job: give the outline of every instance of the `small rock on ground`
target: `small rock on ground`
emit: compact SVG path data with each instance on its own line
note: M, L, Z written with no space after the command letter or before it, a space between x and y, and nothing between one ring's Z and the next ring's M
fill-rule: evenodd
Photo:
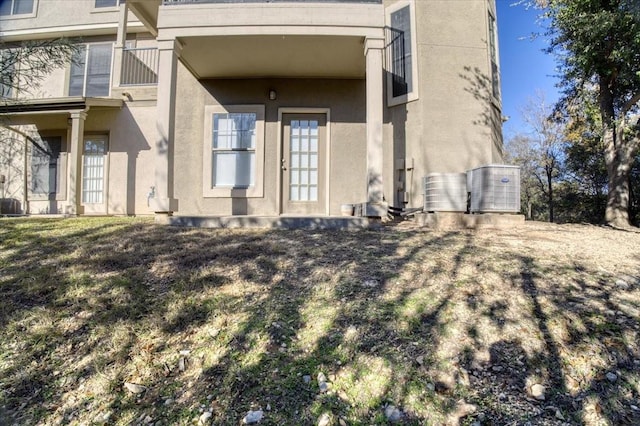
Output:
M212 417L212 413L207 411L208 412L205 412L200 416L198 421L198 425L202 426L206 425L210 423Z
M402 413L398 408L393 405L388 405L385 409L385 415L388 421L393 422L391 423L400 421L402 417Z
M258 410L256 411L249 411L245 417L243 419L243 424L252 424L259 423L262 419L263 415L263 411L262 410Z
M147 388L145 386L129 382L125 382L124 385L126 389L135 394L140 394L144 392Z
M320 392L327 392L329 388L329 386L327 382L327 378L325 374L321 372L317 374L317 380Z
M317 426L329 426L331 423L331 417L329 413L324 413L319 417L318 421Z
M618 377L616 374L612 372L608 372L607 374L606 372L606 377L608 381L612 382L612 383L617 381Z
M617 280L616 283L616 285L619 289L623 290L627 290L629 289L629 285L626 281L622 280Z
M369 279L364 281L363 286L371 288L377 287L379 284L378 280L373 279Z
M546 390L544 386L540 384L535 384L531 386L531 394L534 398L538 400L543 401L545 400L545 390Z

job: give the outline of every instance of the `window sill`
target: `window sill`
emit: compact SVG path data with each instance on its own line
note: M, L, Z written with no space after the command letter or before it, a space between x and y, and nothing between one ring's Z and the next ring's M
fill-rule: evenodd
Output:
M119 7L107 7L103 8L94 8L89 12L92 13L109 13L117 12L119 11Z
M399 106L397 105L405 104L418 100L418 94L415 92L410 92L409 94L401 96L395 97L389 97L387 101L387 106L390 107Z
M255 187L243 188L231 188L219 187L217 188L205 189L203 192L203 197L206 198L263 198L263 193L262 188Z
M50 196L48 195L40 195L30 194L28 197L28 201L40 202L47 201L64 201L66 200L66 196L67 195L58 193L59 194L56 194L54 199L50 198Z
M27 19L32 18L34 18L38 15L34 12L35 13L24 14L10 15L0 16L0 21L9 20Z

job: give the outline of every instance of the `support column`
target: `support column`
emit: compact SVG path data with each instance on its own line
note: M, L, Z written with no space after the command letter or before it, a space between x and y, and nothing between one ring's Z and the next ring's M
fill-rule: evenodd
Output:
M180 43L175 40L158 41L159 65L157 95L157 121L156 125L158 132L155 150L155 181L153 191L154 197L149 200L150 208L157 214L170 215L178 209L178 202L173 197L173 167L174 145L175 108L177 65L181 49Z
M367 159L367 216L386 216L387 207L383 197L383 148L382 144L383 134L383 109L384 105L383 92L383 60L384 38L368 38L365 42L366 70L366 137Z
M87 115L87 111L75 111L70 114L71 122L71 142L69 164L69 174L67 188L67 199L68 203L65 210L66 214L78 215L82 213L81 209L82 193L82 156L84 140L84 125Z
M126 45L129 6L127 2L120 4L118 25L116 41L114 48L114 53L112 87L119 87L121 83L123 56L123 51Z

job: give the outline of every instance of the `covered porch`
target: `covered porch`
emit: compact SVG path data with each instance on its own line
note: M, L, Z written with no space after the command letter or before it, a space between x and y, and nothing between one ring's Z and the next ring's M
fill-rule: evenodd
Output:
M94 213L107 214L106 179L104 175L105 159L108 148L108 140L101 135L85 133L85 122L90 114L100 111L117 111L122 108L123 100L103 98L65 97L57 98L11 101L0 107L0 117L3 121L0 128L8 139L3 147L12 147L13 152L3 152L3 169L8 170L3 183L3 199L9 195L21 203L19 214L60 214L73 215ZM89 180L102 183L99 187L89 188ZM96 176L89 176L90 170Z
M183 65L197 81L248 80L309 80L313 79L365 81L366 100L362 104L366 134L366 171L360 175L351 177L361 183L366 199L349 201L369 203L371 216L383 216L387 209L383 206L382 175L383 78L384 16L382 4L353 2L300 4L292 3L185 3L159 5L156 16L147 4L133 0L127 4L135 11L143 11L158 34L159 62L157 117L158 136L155 163L156 196L151 201L152 209L159 214L182 214L175 191L176 144L188 143L176 134L177 101L181 95L178 85L178 71ZM309 101L308 109L297 99L295 103L304 112L330 112L330 108ZM266 156L263 162L287 162L284 153L280 152L277 159ZM272 101L279 94L277 88L265 92L266 102ZM282 194L278 194L276 210L279 214L284 213ZM284 167L277 170L279 182L286 178ZM279 108L285 114L296 109ZM327 165L328 174L332 166Z

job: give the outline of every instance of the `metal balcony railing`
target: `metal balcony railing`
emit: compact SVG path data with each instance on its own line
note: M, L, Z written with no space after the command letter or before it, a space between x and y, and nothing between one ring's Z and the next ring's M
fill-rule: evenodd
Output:
M213 3L223 4L224 3L280 3L285 2L308 3L358 3L377 4L381 4L383 0L163 0L164 5L200 4Z
M158 81L158 48L125 48L123 50L121 76L120 84L124 86L137 85L156 85Z

